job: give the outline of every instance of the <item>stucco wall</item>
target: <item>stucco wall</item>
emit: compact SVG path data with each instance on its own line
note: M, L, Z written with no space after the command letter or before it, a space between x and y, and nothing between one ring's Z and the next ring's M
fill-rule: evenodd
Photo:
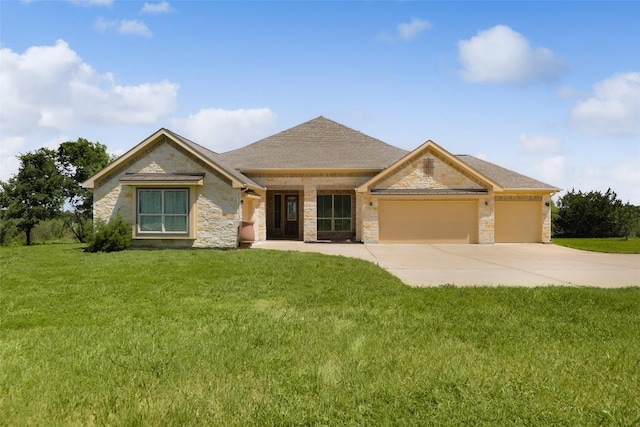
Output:
M208 168L181 150L171 142L158 142L135 160L108 177L94 189L94 218L107 221L118 213L131 223L135 225L136 217L135 197L136 189L130 186L121 186L118 181L125 173L205 173L204 186L195 186L195 208L195 239L182 238L174 239L143 238L134 234L134 245L155 246L220 247L237 247L238 224L241 217L240 191L231 187L230 183L215 171Z

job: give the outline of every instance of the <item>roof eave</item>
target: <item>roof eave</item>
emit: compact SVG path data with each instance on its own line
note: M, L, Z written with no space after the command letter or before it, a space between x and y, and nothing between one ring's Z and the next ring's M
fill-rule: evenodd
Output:
M542 193L546 194L551 193L553 194L562 191L562 189L553 187L545 188L510 188L506 187L498 192L505 193Z
M85 181L80 185L84 188L91 189L95 188L95 182L127 161L142 148L154 141L161 135L166 135L163 128L161 128L119 157L114 161Z
M121 156L115 161L81 184L83 188L91 189L95 188L95 182L101 177L107 174L127 161L147 146L155 142L161 137L168 138L190 154L201 161L208 166L220 173L230 181L233 188L248 188L262 190L264 189L250 182L243 182L232 175L223 167L213 160L194 149L189 145L181 141L180 138L175 137L171 131L161 128Z
M352 172L363 173L378 173L385 168L266 168L244 169L240 168L239 172L243 174L273 173L281 173L285 172L292 173L326 173L331 172L348 173Z
M364 193L368 192L370 187L375 183L380 181L408 159L420 152L425 151L431 147L437 152L444 156L458 167L467 171L484 183L493 191L503 191L503 187L498 184L467 164L463 162L433 141L428 139L427 141L392 164L380 172L363 184L355 189L357 192Z

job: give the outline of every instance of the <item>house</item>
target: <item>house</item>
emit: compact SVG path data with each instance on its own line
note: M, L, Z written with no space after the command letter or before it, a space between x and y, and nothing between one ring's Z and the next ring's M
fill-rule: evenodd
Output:
M133 245L189 247L237 247L240 240L288 239L309 241L408 242L449 243L550 242L550 196L559 189L470 155L454 155L430 140L409 152L349 128L321 116L242 148L219 154L164 128L157 131L85 182L83 186L94 192L94 218L107 220L119 213L132 224Z

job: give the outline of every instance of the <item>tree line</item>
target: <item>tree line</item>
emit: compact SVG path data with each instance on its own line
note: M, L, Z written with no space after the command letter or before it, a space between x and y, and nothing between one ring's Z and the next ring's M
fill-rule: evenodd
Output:
M614 191L609 188L606 192L594 191L585 192L572 190L559 198L552 212L552 232L555 237L587 238L622 237L627 238L640 233L640 206L636 206L629 203L623 203Z
M78 241L84 242L87 235L87 224L91 222L93 199L91 191L81 187L82 183L114 160L107 152L105 145L82 138L75 141L62 142L56 150L41 148L33 152L17 155L20 163L18 173L4 182L0 180L0 242L4 242L8 231L12 226L25 233L26 245L32 245L32 232L35 226L42 221L58 218L62 218L65 224Z

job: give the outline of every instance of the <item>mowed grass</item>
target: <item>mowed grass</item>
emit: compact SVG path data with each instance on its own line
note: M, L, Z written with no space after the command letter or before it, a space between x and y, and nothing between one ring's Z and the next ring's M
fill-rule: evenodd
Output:
M632 238L628 239L620 238L554 238L551 240L555 244L576 249L599 252L612 253L617 253L640 254L640 238Z
M0 248L0 425L239 425L635 425L640 421L640 289L544 288L410 288L372 264L359 260L315 254L257 250L220 251L200 250L129 251L107 254L87 254L77 244Z

